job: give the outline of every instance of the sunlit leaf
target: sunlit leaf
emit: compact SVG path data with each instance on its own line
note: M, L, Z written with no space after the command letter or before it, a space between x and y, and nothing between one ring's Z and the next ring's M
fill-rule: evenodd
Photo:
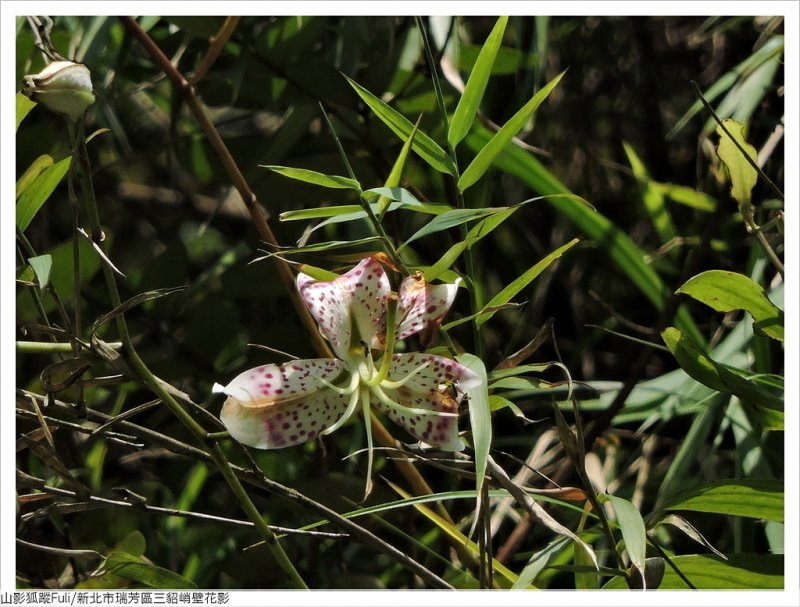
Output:
M268 165L259 165L272 171L292 179L324 187L336 189L352 189L357 191L361 191L360 184L351 178L335 175L328 175L305 169Z
M415 126L407 119L354 81L348 78L348 81L359 96L366 103L379 119L404 141L408 140ZM413 149L431 166L438 171L449 174L455 174L455 168L452 161L443 149L421 130L417 130L413 144Z
M784 522L784 482L777 479L750 479L723 479L707 483L687 489L669 499L663 506L663 510L683 510L741 516L780 522Z
M647 538L645 525L639 510L629 501L611 494L605 494L612 505L616 515L616 519L622 534L626 550L631 562L639 572L644 583L646 548Z
M485 307L488 308L501 306L507 303L534 280L547 268L564 254L568 250L578 243L579 239L575 238L569 242L557 248L527 270L503 289L488 302ZM481 326L493 316L493 311L479 316L476 321L478 326Z
M62 180L69 169L72 157L71 156L51 164L41 159L37 160L41 169L37 171L36 176L29 180L26 179L23 185L24 189L17 191L16 218L16 225L19 230L25 231L35 216Z
M727 560L713 555L686 555L670 557L670 561L697 589L708 590L732 590L745 589L762 590L773 589L778 590L784 588L784 555L768 554L743 554L726 554ZM667 565L659 590L675 589L686 590L690 588L672 567ZM607 590L620 590L628 588L624 578L617 576L602 587Z
M454 147L466 136L470 129L485 92L495 59L502 42L508 18L502 15L497 21L483 46L473 67L451 121L448 134L448 143Z
M21 123L29 113L36 105L36 103L23 94L18 92L16 95L16 129L18 129Z
M444 273L458 258L464 251L478 241L486 236L507 219L516 211L517 207L510 207L502 211L485 218L469 231L465 239L453 245L435 264L424 271L425 281L430 282L436 279Z
M35 273L39 284L39 288L42 289L46 288L49 282L50 273L52 266L52 255L42 255L33 258L29 258L28 262Z
M457 186L462 192L478 181L490 166L495 158L508 144L511 140L523 127L539 106L547 97L566 72L562 72L538 91L529 102L507 121L480 151L460 177Z
M676 292L686 294L720 312L726 312L742 309L750 313L762 332L772 338L783 341L783 312L771 302L763 288L747 276L734 272L719 270L710 270L694 276L680 287Z
M481 359L472 354L464 353L456 357L457 361L470 370L479 378L481 384L467 391L466 396L469 408L470 426L473 442L476 482L476 493L478 497L476 512L480 510L480 496L486 472L488 458L492 440L492 421L489 403L487 374L484 364Z
M753 162L757 161L757 153L754 147L747 142L744 137L744 126L732 119L721 121L729 133L725 133L721 126L716 127L720 140L717 149L717 154L727 168L731 183L731 197L741 205L750 202L752 190L756 183L758 174L756 170L744 155L745 152ZM739 143L738 147L734 142Z

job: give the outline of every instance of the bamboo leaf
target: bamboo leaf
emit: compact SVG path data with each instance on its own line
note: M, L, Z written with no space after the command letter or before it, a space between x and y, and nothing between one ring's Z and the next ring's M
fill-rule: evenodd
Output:
M41 168L33 178L23 184L24 189L17 191L16 216L16 225L19 230L24 231L44 204L49 198L67 173L71 163L71 156L50 164L45 161L41 161L46 165ZM22 181L27 176L23 175Z
M485 92L490 77L497 53L502 43L503 37L508 20L508 16L501 16L498 20L481 49L450 123L448 134L448 142L454 148L466 135L470 129Z
M605 216L577 202L574 198L557 196L558 194L571 195L568 189L530 153L517 146L509 146L505 152L494 159L495 166L508 174L516 177L536 192L551 196L546 201L568 219L590 239L596 242L597 246L609 256L611 260L622 273L631 280L657 309L663 309L669 290L653 268L645 262L646 253L634 243L628 235ZM703 343L704 339L685 307L681 305L676 316L676 325L698 342ZM479 150L491 139L491 133L486 129L475 125L466 140L472 150Z
M715 555L687 555L671 557L670 561L696 588L704 590L771 589L779 590L784 588L784 556L779 554L758 554L741 553L726 555L727 561ZM683 580L669 565L665 570L659 589L673 589L688 590L689 588ZM623 577L617 576L608 582L603 588L607 590L628 589Z
M144 560L144 557L139 557L123 552L114 552L107 558L98 574L110 573L122 578L143 584L151 588L168 589L197 588L196 584L174 572L152 564Z
M484 219L470 230L465 239L455 244L432 266L424 270L424 277L427 282L431 282L443 274L456 260L465 250L487 235L515 212L518 207L509 207L502 211L492 215Z
M559 258L568 250L578 243L579 239L576 238L556 249L526 271L503 289L486 304L485 308L498 307L507 303L534 280L548 267ZM489 312L478 316L476 320L476 325L481 326L493 316L494 312Z
M415 126L407 119L357 83L346 77L351 86L379 119L404 141L408 140ZM443 173L454 175L456 171L452 161L443 149L421 130L417 130L412 147L430 166Z
M418 129L421 118L421 116L414 125L412 130L405 142L384 184L384 189L397 190L402 190L401 196L405 193L418 203L418 201L405 190L398 188L400 184L403 172L409 153L412 148ZM377 215L380 221L388 209L390 200L399 200L393 195L382 194L378 201L379 211Z
M361 192L360 184L355 180L347 177L336 175L327 175L311 170L296 168L271 165L258 165L272 171L292 179L324 187L335 189L351 189Z
M702 484L688 489L674 496L663 506L663 510L684 510L714 513L784 522L784 483L778 479L754 479L724 479Z
M532 115L561 79L566 72L562 72L548 83L534 95L532 99L511 118L506 123L478 153L471 163L460 177L457 185L460 191L464 191L480 179L495 159L511 140L523 127Z
M398 251L409 245L412 242L422 237L449 229L475 219L479 219L508 209L508 207L493 208L475 209L453 209L435 217L416 232L399 247Z

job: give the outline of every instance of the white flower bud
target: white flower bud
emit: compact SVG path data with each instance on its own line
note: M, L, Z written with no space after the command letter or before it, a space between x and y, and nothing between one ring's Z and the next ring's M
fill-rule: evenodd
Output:
M23 80L24 84L22 92L31 99L46 106L50 110L68 117L74 123L95 100L92 88L91 78L89 69L84 65L69 61L57 61L51 63L38 74L25 76Z

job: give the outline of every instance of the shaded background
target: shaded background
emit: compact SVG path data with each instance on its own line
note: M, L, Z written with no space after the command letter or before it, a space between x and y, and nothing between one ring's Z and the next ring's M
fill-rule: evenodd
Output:
M52 40L61 52L90 66L98 100L89 113L87 130L109 129L90 143L96 193L113 261L127 276L120 283L123 300L150 289L186 285L186 291L134 308L127 317L140 353L154 371L216 415L222 402L209 389L248 367L285 358L246 344L263 344L305 358L314 354L270 261L254 261L264 248L209 144L166 79L115 19L57 18ZM520 136L562 184L586 199L653 257L652 263L671 289L677 288L692 242L662 254L622 142L633 148L654 180L694 187L732 209L716 218L716 247L704 253L699 267L741 270L752 264L752 245L718 176L706 113L696 113L678 132L670 132L698 98L690 80L706 91L780 32L780 24L765 18L631 17L513 18L482 106L485 118L502 125L539 87L566 68L567 74ZM347 75L413 120L422 113L421 128L440 142L445 139L412 17L244 17L215 65L197 90L270 219L279 243L292 246L302 235L303 222L281 223L276 218L285 210L352 202L350 194L293 182L258 166L274 164L345 174L337 149L321 117L320 102L329 113L356 175L365 187L382 186L402 143L367 111L340 73ZM593 242L587 239L520 296L525 306L498 314L485 327L488 369L530 340L548 318L555 318L554 337L535 354L537 363L561 357L576 380L624 381L640 346L597 329L594 324L653 340L654 308ZM241 551L250 533L130 511L101 510L32 520L18 531L29 540L106 548L141 530L150 559L207 587L270 587L280 582L267 550ZM60 452L98 494L123 485L157 503L239 517L225 485L214 471L156 448L138 450L68 436ZM255 456L265 473L341 510L353 508L337 494L359 499L365 458L339 459L364 445L361 424L352 424L325 440L324 451L315 443ZM545 254L581 233L569 220L543 201L528 205L477 247L478 274L487 300ZM412 587L417 583L385 557L350 543L294 539L287 549L319 587ZM748 140L762 143L783 119L782 68L776 61L747 82L731 111L748 124ZM197 66L223 18L145 18L151 36L185 74ZM536 425L524 425L506 410L495 415L495 449L523 458L553 422L549 400L524 399L519 404ZM23 123L16 138L18 175L41 153L65 156L68 144L61 120L37 107ZM437 45L450 39L449 53L465 78L495 19L468 17L449 24L438 18L431 23ZM47 252L70 239L70 211L64 182L25 233L36 251ZM468 206L513 204L537 195L518 179L494 170L466 196ZM153 398L148 392L130 384L90 390L88 405L114 415ZM446 180L415 157L403 184L422 199L452 203ZM26 583L45 586L64 572L65 562L20 548L17 566ZM88 268L82 292L86 325L110 309L97 263ZM696 243L711 215L674 203L669 207L681 235ZM24 23L17 36L17 77L38 71L44 64ZM262 494L257 499L277 525L300 525L313 520L284 502ZM17 362L17 386L40 391L39 374L52 358L25 354ZM168 411L157 407L135 417L136 423L189 440ZM692 420L679 416L661 429L663 457L673 454ZM456 232L416 242L419 258L431 263L459 237ZM316 240L347 240L369 235L364 224L330 225ZM20 288L16 310L21 331L39 321L28 292ZM389 233L403 239L421 225L422 219L409 213L388 220ZM431 467L424 474L438 491L469 487L464 482ZM690 307L703 332L712 337L722 318L699 305ZM390 513L386 519L418 537L428 528L424 521ZM704 530L722 551L733 546L731 529L712 525ZM534 529L519 547L518 560L545 543L548 534ZM677 367L666 353L653 358L646 375L652 378ZM783 183L783 161L780 147L765 168L774 182ZM71 281L66 253L53 269L67 293ZM309 254L298 260L335 270L347 263ZM637 423L616 425L613 440L624 444ZM468 297L462 290L449 319L468 314ZM733 460L719 455L715 474L735 473ZM464 324L452 336L469 348L470 332ZM765 550L764 536L754 532L750 550ZM456 517L470 513L471 501L452 507ZM452 109L458 97L445 81L445 98ZM22 465L36 471L41 464L22 454ZM773 373L782 371L782 353L775 350ZM556 459L541 469L549 475L560 468ZM109 324L102 338L113 342L115 328ZM398 473L388 464L379 472L394 478ZM392 499L382 486L372 499ZM462 168L475 153L463 147ZM770 198L759 184L754 200ZM782 439L770 435L776 454ZM70 402L69 389L56 397ZM498 543L512 530L501 528Z

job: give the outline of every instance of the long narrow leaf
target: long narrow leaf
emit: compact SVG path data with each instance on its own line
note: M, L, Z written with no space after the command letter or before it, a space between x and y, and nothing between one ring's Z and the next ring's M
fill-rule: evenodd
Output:
M475 219L479 219L505 210L509 207L501 207L499 208L469 209L453 209L437 216L426 224L405 241L398 249L402 249L414 241L425 236L449 229Z
M470 370L481 380L479 385L475 388L467 391L471 431L473 442L476 482L476 492L478 501L476 505L476 513L480 510L481 489L483 485L492 438L492 420L489 402L487 372L482 360L474 355L465 353L456 357L457 361ZM468 535L472 536L472 529Z
M592 210L570 198L553 196L546 201L571 221L609 255L614 264L623 272L658 309L663 309L669 290L655 271L645 261L646 253L635 244L627 234L601 213ZM568 189L530 153L516 146L509 146L502 155L495 158L494 165L510 175L515 176L535 191L545 195L570 194ZM676 316L676 324L696 341L704 343L704 338L684 306L680 306ZM470 147L477 150L485 146L491 135L489 130L475 126L466 139Z
M578 243L579 239L576 238L556 249L549 254L529 269L503 289L486 304L485 308L499 307L507 303L515 296L526 287L548 267L568 250ZM477 325L481 326L493 316L494 312L488 312L478 316L476 321Z
M448 142L454 148L469 132L482 99L494 64L497 53L501 45L508 20L508 16L500 16L482 48L466 84L463 92L450 123L448 134Z
M432 266L424 271L424 275L427 282L433 281L445 272L467 248L487 235L515 212L518 207L511 207L499 213L494 214L483 220L469 231L465 239L455 244Z
M494 159L508 144L511 140L523 127L531 116L562 78L565 72L561 72L534 95L532 99L503 125L490 141L480 150L475 158L460 177L457 185L460 191L464 191L480 179L492 163Z
M351 79L346 78L355 91L379 119L404 141L408 140L415 126L407 119L364 88ZM453 175L455 171L455 166L450 158L443 149L421 130L417 130L412 147L429 165L440 172Z
M347 177L336 175L327 175L315 171L304 169L271 165L258 165L279 174L292 179L324 187L336 189L352 189L357 191L361 190L360 184L356 181Z

